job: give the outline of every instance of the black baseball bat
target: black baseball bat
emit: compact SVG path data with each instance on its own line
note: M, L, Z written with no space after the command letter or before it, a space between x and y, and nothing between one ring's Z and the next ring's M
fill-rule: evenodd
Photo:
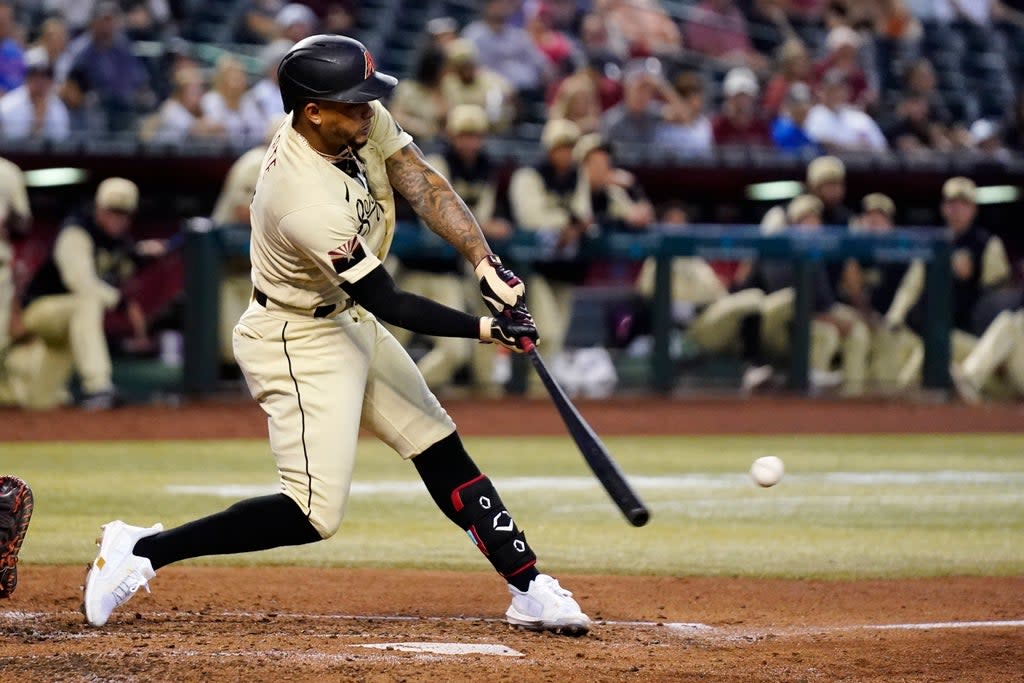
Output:
M550 372L532 341L525 337L520 340L538 375L544 384L573 439L591 470L627 519L633 526L640 527L649 522L650 512L626 480L624 475L601 440L581 415Z

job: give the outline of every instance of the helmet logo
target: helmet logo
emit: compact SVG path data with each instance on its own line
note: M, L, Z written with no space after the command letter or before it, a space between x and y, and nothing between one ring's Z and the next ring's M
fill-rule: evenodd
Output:
M364 80L370 78L370 76L374 74L375 70L375 64L372 56L368 50L364 50L363 54L364 58L365 65L364 74Z

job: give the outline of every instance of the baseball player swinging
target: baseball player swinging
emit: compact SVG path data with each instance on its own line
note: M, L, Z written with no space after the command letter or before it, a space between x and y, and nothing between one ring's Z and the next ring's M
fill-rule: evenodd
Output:
M469 536L508 583L513 602L505 615L514 626L579 635L587 632L591 623L567 590L536 568L536 556L492 485L465 451L453 422L429 390L412 359L377 319L427 335L472 338L520 350L520 338L539 338L525 303L523 283L490 252L475 220L448 183L425 162L418 148L378 101L392 91L397 79L376 71L371 56L360 42L346 37L320 34L298 42L278 66L284 108L291 113L269 145L253 198L251 252L254 298L233 332L234 352L253 396L268 415L269 437L281 481L281 493L241 501L224 511L164 532L160 523L146 529L115 521L105 525L84 589L83 610L89 623L98 627L166 564L197 556L245 552L314 542L332 536L339 528L347 501L360 424L415 464L436 505ZM482 293L494 317L477 318L398 289L382 265L392 238L395 219L392 185L408 199L424 223L456 247L475 266Z

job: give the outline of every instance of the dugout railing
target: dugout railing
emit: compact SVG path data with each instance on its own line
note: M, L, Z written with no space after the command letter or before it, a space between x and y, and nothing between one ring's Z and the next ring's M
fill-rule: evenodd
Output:
M790 231L764 236L757 226L694 225L682 229L660 226L643 233L608 232L586 240L573 255L590 260L606 259L640 261L652 256L656 262L653 320L654 343L649 363L648 385L655 391L668 394L676 383L669 343L672 327L672 259L692 255L713 261L782 260L792 261L796 278L794 320L791 333L789 379L791 390L806 393L809 383L810 328L815 270L829 263L855 258L864 262L903 263L919 260L925 263L923 385L927 389L946 390L949 386L951 314L951 240L947 231L933 228L899 229L885 235L859 233L840 228L812 232ZM214 392L218 383L218 287L225 259L249 254L248 229L214 225L208 219L196 218L185 223L185 332L184 391L197 396ZM570 255L555 249L541 233L518 232L510 241L492 242L492 247L517 273L526 276L536 262ZM390 252L400 259L405 254L454 254L454 249L432 234L409 225L399 226Z

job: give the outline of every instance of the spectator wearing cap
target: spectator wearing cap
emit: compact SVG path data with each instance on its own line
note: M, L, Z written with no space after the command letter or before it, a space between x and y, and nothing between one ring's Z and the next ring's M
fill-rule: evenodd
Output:
M241 142L250 146L262 139L269 122L263 117L257 105L247 92L247 76L240 62L230 54L225 54L218 59L213 77L213 87L201 97L200 104L203 118L222 126L228 139L233 142Z
M306 5L298 3L288 3L275 16L274 21L277 28L276 36L294 43L314 34L318 22L316 14Z
M563 350L570 320L574 288L585 280L588 264L577 257L576 249L592 224L592 217L587 214L588 198L572 151L580 136L579 128L568 120L554 119L544 125L541 141L546 157L537 165L520 167L512 174L508 192L513 220L519 229L537 233L551 249L551 257L535 264L534 270L527 283L530 294L530 307L538 327L544 330L544 345L553 358ZM531 390L540 389L540 384L531 384Z
M52 67L44 54L34 53L27 62L24 84L0 97L0 132L8 139L30 138L57 141L67 138L70 133L69 114L64 104L55 92Z
M0 95L10 91L22 85L25 74L24 54L17 34L18 30L14 15L14 3L9 0L0 0Z
M782 111L773 123L772 130L772 140L781 151L799 154L820 153L821 147L809 136L804 127L807 117L813 103L813 96L809 87L806 83L798 82L792 84L783 103Z
M144 120L140 130L140 135L143 140L171 144L180 144L186 141L214 138L224 138L226 131L224 124L204 115L201 104L205 91L205 85L202 72L197 68L182 68L175 73L172 93L158 108L155 112Z
M255 104L261 115L265 128L281 118L285 113L283 107L277 73L279 64L293 44L287 39L277 39L265 47L260 54L260 60L263 71L263 77L247 92L247 98Z
M513 25L510 21L514 10L513 4L507 0L485 0L481 18L465 27L462 33L462 38L471 42L475 46L480 65L503 77L518 92L540 92L550 75L547 60L524 29Z
M437 138L442 128L449 107L442 91L442 81L445 71L445 55L443 49L437 45L429 44L421 52L411 78L400 79L392 95L389 110L397 122L421 143L427 143Z
M446 51L448 69L441 79L441 92L447 107L452 108L461 104L472 104L483 107L488 116L492 131L500 131L508 126L514 115L516 101L513 87L504 77L478 64L477 49L473 43L465 39L459 39L449 44Z
M733 0L705 0L691 12L685 28L685 42L690 49L728 64L740 66L747 66L757 70L766 68L768 63L764 56L756 52L751 41L746 18Z
M426 24L426 32L430 39L430 45L443 51L447 45L458 38L458 23L454 18L447 16L432 18Z
M850 90L845 73L839 70L830 70L821 80L819 87L819 103L812 107L805 122L805 129L810 137L830 152L840 152L846 150L884 151L889 147L884 135L874 120L864 112L850 104Z
M835 72L842 74L849 90L849 101L861 109L870 108L877 101L877 92L870 88L865 72L859 61L859 52L862 42L856 31L848 26L840 25L830 31L826 40L827 56L814 66L814 78L820 83L824 81L826 75Z
M24 323L27 330L45 343L45 355L31 384L31 395L26 398L26 407L49 408L64 402L67 397L66 385L73 367L78 375L84 395L81 406L91 409L109 409L117 403L112 381L110 355L104 331L104 312L121 304L125 306L134 329L134 341L141 343L147 339L144 314L134 301L123 302L121 285L134 273L139 256L159 256L167 250L163 241L132 242L130 232L139 197L138 186L125 178L108 178L98 186L92 211L67 219L57 237L50 256L29 283L24 299Z
M952 144L945 134L944 127L938 122L931 119L928 100L924 95L908 91L896 105L896 118L886 131L889 141L896 150L913 153L922 151L939 150L946 151L952 148Z
M721 111L712 121L713 136L716 145L770 146L772 138L768 124L758 115L756 99L759 93L759 87L755 74L748 67L735 67L727 73L723 86L724 100Z
M139 110L152 106L153 95L149 83L149 75L142 61L135 56L122 28L122 15L118 4L109 0L102 0L96 4L88 31L74 41L70 49L73 61L69 76L83 92L94 95L106 120L105 125L108 130L118 132L132 128Z
M121 4L125 14L125 21L126 33L132 41L146 40L161 40L172 19L170 7L167 0L122 0Z
M628 145L651 144L655 141L658 130L669 113L668 107L679 98L674 90L661 76L659 72L653 70L643 63L637 62L628 67L623 80L624 93L622 102L602 114L601 132L604 139L610 141L614 145Z
M909 388L919 377L923 361L924 350L921 338L906 326L906 318L922 286L924 275L924 264L919 259L909 263L881 262L866 262L862 264L865 287L870 305L869 318L872 334L869 375L872 385L886 393L901 392ZM861 213L857 220L858 230L875 235L886 235L893 232L896 207L892 199L885 194L873 193L863 197Z
M811 64L809 55L803 42L798 39L789 39L778 48L776 57L777 67L776 73L771 77L766 85L761 104L765 116L770 119L777 116L792 85L796 83L806 83L810 81Z

